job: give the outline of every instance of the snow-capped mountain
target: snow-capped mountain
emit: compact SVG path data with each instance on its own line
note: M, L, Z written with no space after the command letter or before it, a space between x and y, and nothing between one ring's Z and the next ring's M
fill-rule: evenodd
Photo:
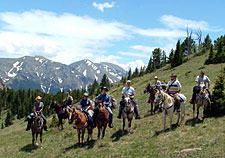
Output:
M108 63L94 63L89 60L84 60L80 61L67 65L60 63L52 61L43 57L38 56L34 57L26 56L25 57L14 59L16 58L0 58L0 76L6 84L14 89L24 88L25 89L39 89L47 93L55 93L61 90L73 89L82 88L86 88L89 84L93 83L95 78L99 83L103 75L106 74L112 83L117 81L121 79L121 77L126 75L126 71L120 67L114 64Z

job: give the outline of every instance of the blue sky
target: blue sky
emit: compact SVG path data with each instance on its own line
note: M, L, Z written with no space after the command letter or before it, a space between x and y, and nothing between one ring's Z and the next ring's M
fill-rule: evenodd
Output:
M0 57L21 57L25 55L40 55L53 60L67 64L84 59L89 59L95 62L100 62L105 61L115 63L125 68L132 67L133 69L137 66L142 66L147 63L153 49L159 47L165 50L168 54L171 48L174 48L178 39L184 40L186 34L186 26L188 25L194 36L196 31L200 28L203 34L203 39L208 32L213 40L224 34L225 28L224 13L225 3L221 0L208 1L198 0L191 0L187 1L183 0L172 1L164 0L140 0L117 0L113 1L103 0L46 0L8 0L1 2L0 9Z

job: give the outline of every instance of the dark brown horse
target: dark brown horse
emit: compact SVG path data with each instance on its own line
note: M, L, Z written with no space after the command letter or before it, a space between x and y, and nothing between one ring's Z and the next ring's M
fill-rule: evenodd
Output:
M85 129L87 128L88 132L88 136L87 141L88 143L90 139L92 139L93 128L92 124L88 123L91 121L88 121L88 115L87 113L82 111L82 112L75 107L71 110L70 109L71 114L69 118L69 123L71 124L73 121L76 129L77 129L78 135L78 144L79 146L83 146L84 140ZM91 110L92 114L93 116L93 110Z
M40 146L42 149L42 137L44 125L43 124L43 120L40 113L38 113L36 117L35 115L35 117L31 124L32 136L32 143L33 147L34 145L38 146L38 144L37 140L39 133L40 135Z
M66 112L66 110L64 111L62 106L57 102L55 101L51 101L50 108L50 109L54 109L57 114L59 122L58 125L58 127L61 126L61 130L63 130L63 119L68 119L69 117L69 113Z
M157 106L154 104L155 96L156 91L154 87L149 84L147 84L145 90L144 88L144 93L150 93L149 99L148 99L147 103L150 103L151 105L151 110L150 110L152 115L154 113L155 113L158 108L158 104ZM154 109L153 111L153 107L155 105Z
M98 135L98 139L100 138L101 132L102 130L102 139L103 139L105 135L105 131L109 122L109 113L106 107L103 102L95 101L96 106L98 106L99 110L99 112L97 116L97 121Z

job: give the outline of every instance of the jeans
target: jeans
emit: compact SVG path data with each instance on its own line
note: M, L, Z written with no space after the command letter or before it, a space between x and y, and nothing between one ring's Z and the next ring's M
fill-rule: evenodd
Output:
M109 112L109 123L111 124L113 121L113 113L110 107L108 105L107 109Z

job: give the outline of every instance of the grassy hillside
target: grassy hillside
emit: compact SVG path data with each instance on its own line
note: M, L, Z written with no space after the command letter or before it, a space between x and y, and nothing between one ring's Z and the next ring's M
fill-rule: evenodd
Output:
M106 137L103 139L97 140L97 129L94 130L93 139L90 143L86 143L84 147L81 148L77 146L77 134L71 125L65 124L65 131L60 131L57 129L50 129L50 131L44 133L43 140L43 149L37 148L33 148L31 145L31 131L25 132L26 122L17 119L13 125L0 131L0 156L5 158L22 157L30 157L34 158L45 157L99 157L182 157L200 157L204 158L213 157L225 157L225 117L212 118L208 118L202 123L192 123L192 108L188 102L186 105L186 112L185 121L183 125L179 127L174 127L172 131L161 132L163 126L162 121L162 114L149 115L150 106L145 103L149 95L143 93L144 87L149 82L153 82L154 75L158 75L159 79L167 81L171 78L168 76L172 73L176 73L182 85L182 93L186 95L189 102L192 92L192 88L195 84L194 80L199 73L199 69L204 69L212 82L211 90L213 87L215 79L219 72L225 65L225 64L211 65L204 66L203 64L207 56L199 56L189 60L189 61L174 69L169 69L169 67L165 67L151 74L132 80L132 86L135 87L137 93L136 98L138 101L140 111L141 119L133 121L131 130L131 134L121 135L122 121L115 118L117 117L118 109L114 112L114 128L112 129L107 128L106 133ZM112 88L110 94L114 95L119 101L121 97L121 90L124 85L116 84ZM177 117L175 114L173 123L175 123ZM168 123L166 127L170 127Z

